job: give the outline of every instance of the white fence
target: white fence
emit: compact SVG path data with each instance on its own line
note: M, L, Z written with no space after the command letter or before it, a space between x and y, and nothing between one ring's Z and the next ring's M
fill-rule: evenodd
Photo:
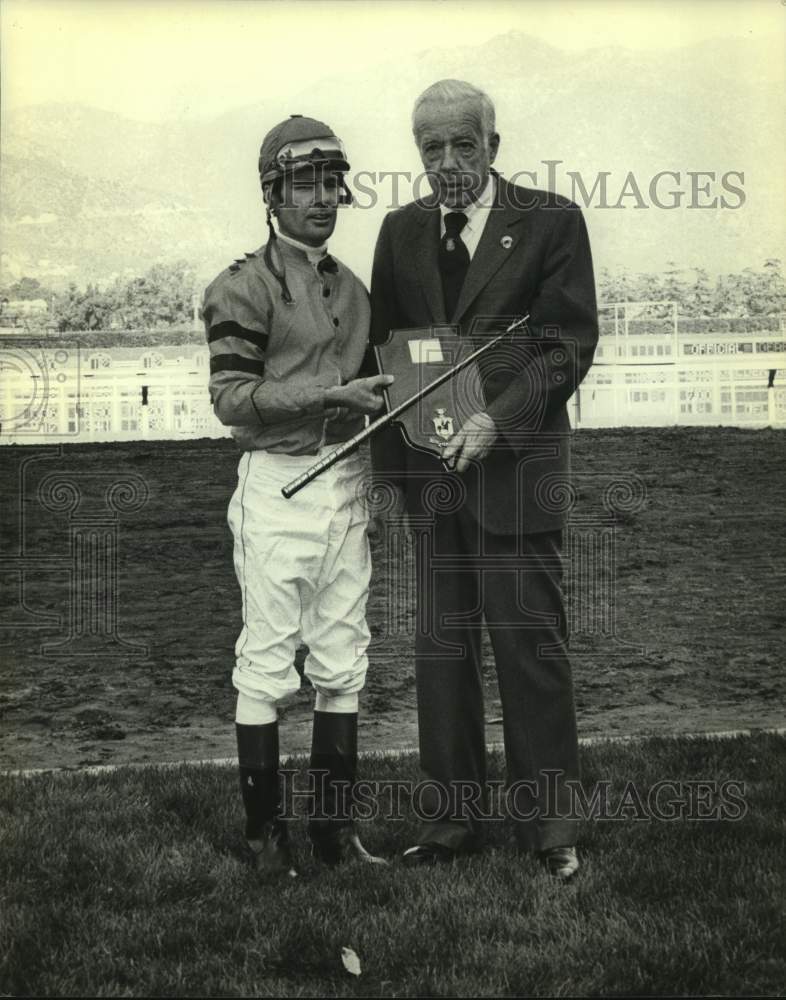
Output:
M37 337L16 329L0 331L0 444L174 439L229 436L213 414L208 395L209 354L202 341L183 345L89 347L74 337ZM662 426L685 425L786 426L786 334L782 328L754 333L682 333L668 316L661 328L637 333L627 308L606 307L607 317L613 308L614 325L606 323L591 370L569 403L573 427Z

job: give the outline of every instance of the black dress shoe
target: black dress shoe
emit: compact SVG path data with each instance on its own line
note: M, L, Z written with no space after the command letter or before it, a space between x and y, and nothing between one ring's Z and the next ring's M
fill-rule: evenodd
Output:
M573 878L579 869L579 863L576 848L572 846L553 847L540 853L541 862L552 877L562 881L567 881Z
M413 846L404 851L402 858L404 865L411 867L433 865L440 863L452 862L458 856L458 852L448 846L435 842L428 842Z
M346 825L334 827L315 825L309 827L309 834L312 844L312 856L326 864L332 866L349 861L357 861L367 864L377 864L384 865L388 863L385 859L371 854L365 849L353 825Z
M260 875L271 875L277 877L297 878L299 874L294 864L291 849L289 843L286 822L278 818L266 822L258 837L247 838L247 844L253 856L253 863L256 870Z

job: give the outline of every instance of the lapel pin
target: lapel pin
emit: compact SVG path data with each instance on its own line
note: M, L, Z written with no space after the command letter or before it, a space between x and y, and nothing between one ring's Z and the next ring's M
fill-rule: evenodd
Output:
M500 241L500 245L505 249L510 249L513 243L513 238L505 234Z

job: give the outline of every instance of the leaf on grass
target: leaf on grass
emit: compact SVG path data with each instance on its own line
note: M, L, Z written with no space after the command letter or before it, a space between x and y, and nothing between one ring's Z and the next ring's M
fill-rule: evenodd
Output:
M359 958L353 949L346 947L342 947L341 954L342 963L347 971L351 974L357 976L361 975L361 968Z

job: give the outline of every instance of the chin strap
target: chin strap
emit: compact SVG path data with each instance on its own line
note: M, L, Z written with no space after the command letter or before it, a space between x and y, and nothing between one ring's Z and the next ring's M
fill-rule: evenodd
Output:
M273 226L271 212L267 207L266 217L269 233L269 238L264 251L263 257L267 267L281 287L282 300L289 305L294 301L287 284L284 264L278 244L277 237ZM274 253L276 258L274 263Z

